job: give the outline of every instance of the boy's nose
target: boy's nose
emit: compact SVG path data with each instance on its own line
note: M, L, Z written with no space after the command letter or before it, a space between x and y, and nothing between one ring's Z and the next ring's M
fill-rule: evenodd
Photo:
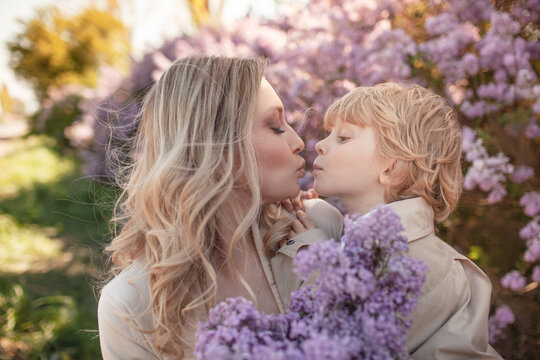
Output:
M320 140L315 146L315 149L318 155L320 155L324 154L324 143L325 139L322 139L324 140Z

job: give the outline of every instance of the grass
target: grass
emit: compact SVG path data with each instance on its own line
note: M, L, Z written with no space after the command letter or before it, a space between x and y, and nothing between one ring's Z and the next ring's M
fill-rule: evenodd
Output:
M108 237L108 221L114 193L112 188L84 179L80 173L80 164L75 156L63 154L56 146L55 140L45 136L32 136L12 142L8 155L0 157L0 270L0 359L95 359L100 358L96 314L97 302L92 283L102 264L102 248Z

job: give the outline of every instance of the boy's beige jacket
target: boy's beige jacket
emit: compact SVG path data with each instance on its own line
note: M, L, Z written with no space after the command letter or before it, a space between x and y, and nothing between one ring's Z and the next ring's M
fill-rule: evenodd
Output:
M412 358L416 360L441 359L502 359L488 343L488 319L491 295L491 283L486 274L469 259L438 238L435 234L433 210L422 198L413 198L396 202L390 204L391 208L400 216L405 230L404 235L408 237L409 252L412 257L423 260L429 269L416 310L413 314L413 322L406 344Z
M408 336L406 344L412 359L419 360L481 359L502 359L488 343L488 320L491 292L491 283L487 276L474 263L437 237L435 233L433 209L421 198L417 197L388 204L400 217L405 230L403 234L407 237L410 255L425 262L429 269L423 288L423 292L419 299L417 308L413 315L413 323ZM288 294L303 285L292 271L281 271L280 274L288 274L286 279L281 279L282 288L282 297L288 300ZM274 268L292 267L292 258L296 253L285 246L278 251L284 255L289 255L288 259L280 256L270 259ZM295 242L295 250L306 244ZM314 280L309 278L308 283Z
M151 336L147 331L153 328L153 316L148 310L151 299L146 266L142 261L138 260L122 272L104 287L99 300L98 309L99 335L102 354L104 360L115 359L165 359L154 347L151 340ZM324 201L317 199L304 201L306 212L313 220L318 228L307 231L291 239L276 256L281 261L273 261L271 266L270 260L264 255L262 247L262 239L265 231L256 226L252 227L253 236L266 277L281 312L285 312L285 304L289 297L289 289L300 286L300 282L293 278L291 256L295 254L299 247L340 235L342 227L342 217L339 211ZM192 357L196 328L196 324L185 334L188 339L186 346L187 358Z

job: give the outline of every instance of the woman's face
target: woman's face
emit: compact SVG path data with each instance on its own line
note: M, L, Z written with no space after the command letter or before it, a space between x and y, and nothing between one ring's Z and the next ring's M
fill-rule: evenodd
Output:
M283 104L270 84L263 78L256 102L255 114L252 127L252 140L258 162L259 174L261 181L261 195L263 203L279 201L297 196L300 190L298 179L304 176L305 161L299 154L304 148L304 143L292 128L285 120Z

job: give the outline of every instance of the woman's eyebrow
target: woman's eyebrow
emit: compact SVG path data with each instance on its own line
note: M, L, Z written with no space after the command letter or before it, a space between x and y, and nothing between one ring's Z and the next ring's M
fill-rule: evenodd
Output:
M277 111L279 113L280 117L283 115L284 109L282 106L276 106L267 110L264 114L265 116L274 111Z

